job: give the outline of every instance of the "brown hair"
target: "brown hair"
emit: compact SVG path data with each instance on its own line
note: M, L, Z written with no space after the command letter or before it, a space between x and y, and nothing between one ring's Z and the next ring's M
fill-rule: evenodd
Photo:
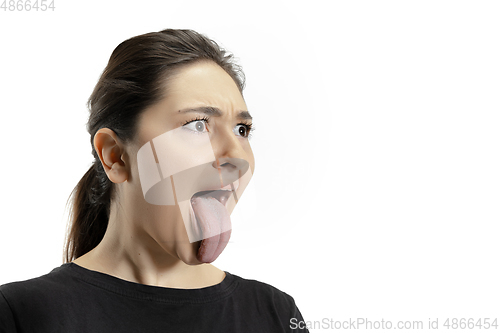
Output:
M124 143L130 142L135 137L138 117L143 110L159 101L163 97L168 79L182 67L193 62L207 60L215 62L229 74L242 92L245 84L245 78L240 66L234 63L232 54L229 54L214 41L192 30L168 29L162 31L149 33L130 38L119 44L112 53L108 63L96 85L87 103L90 114L87 125L94 158L93 164L71 192L68 202L71 198L70 221L64 247L63 262L70 262L88 252L98 245L104 236L108 223L111 202L114 198L114 185L108 178L93 145L94 136L100 128L108 128L114 131L119 139Z

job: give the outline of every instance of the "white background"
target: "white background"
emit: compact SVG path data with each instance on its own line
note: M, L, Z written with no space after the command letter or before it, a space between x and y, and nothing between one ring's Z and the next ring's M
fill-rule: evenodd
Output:
M499 258L500 144L500 4L495 1L251 1L55 1L55 11L12 12L0 10L0 101L1 119L0 284L39 276L62 264L62 252L67 215L66 199L92 162L90 136L85 129L88 113L85 104L112 51L120 42L135 35L170 28L191 28L212 38L236 55L247 76L245 97L256 128L251 141L257 165L252 181L233 214L233 239L214 265L233 274L266 282L293 296L306 321L363 317L373 321L422 320L427 325L428 318L476 318L500 316Z

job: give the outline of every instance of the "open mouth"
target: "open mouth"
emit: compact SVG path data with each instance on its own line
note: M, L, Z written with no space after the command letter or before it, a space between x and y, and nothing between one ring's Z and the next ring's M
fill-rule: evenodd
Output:
M226 190L208 190L206 191L200 191L193 194L190 201L191 217L192 223L192 228L197 231L198 239L202 240L206 238L203 234L203 230L202 223L204 222L199 219L201 214L196 214L192 204L195 202L207 202L204 200L195 200L199 198L207 199L212 198L216 200L222 204L227 211L227 203L232 194L232 191ZM207 236L210 237L210 235Z
M228 200L232 194L232 191L226 190L212 190L208 191L200 191L195 193L190 200L191 214L194 229L198 231L198 239L202 240L198 243L197 258L200 262L207 263L213 262L221 253L227 244L231 233L231 223L229 213L226 206Z
M216 199L224 205L226 205L227 201L233 193L233 191L236 196L236 192L239 186L239 179L236 179L235 181L223 187L219 187L201 191L194 193L191 198L191 202L195 197L212 197Z

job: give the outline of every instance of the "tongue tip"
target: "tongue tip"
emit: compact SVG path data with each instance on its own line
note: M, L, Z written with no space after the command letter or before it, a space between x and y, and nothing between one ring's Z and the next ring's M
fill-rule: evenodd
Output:
M224 250L228 243L231 235L231 229L224 232L209 240L204 238L201 242L196 255L197 260L203 263L211 263L215 261L220 255ZM204 246L203 242L209 242L216 238L217 247L209 253L201 249L205 247Z
M210 263L214 261L215 260L211 260L210 256L209 256L206 254L201 254L199 250L198 251L196 255L197 260L202 263Z
M213 262L212 260L207 260L202 258L198 256L197 255L197 259L200 263L209 264Z
M213 256L205 255L201 255L199 252L196 256L197 260L202 263L211 263L215 261L218 257L220 255L211 255Z

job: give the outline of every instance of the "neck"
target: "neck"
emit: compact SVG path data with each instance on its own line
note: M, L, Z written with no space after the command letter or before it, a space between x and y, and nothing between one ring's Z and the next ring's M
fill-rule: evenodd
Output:
M91 251L73 261L80 266L114 276L121 279L141 284L164 287L185 289L202 288L220 283L225 278L225 273L214 266L210 264L189 265L185 263L176 256L163 248L150 236L143 231L135 230L130 226L137 225L124 218L119 220L111 214L107 230L101 242Z

